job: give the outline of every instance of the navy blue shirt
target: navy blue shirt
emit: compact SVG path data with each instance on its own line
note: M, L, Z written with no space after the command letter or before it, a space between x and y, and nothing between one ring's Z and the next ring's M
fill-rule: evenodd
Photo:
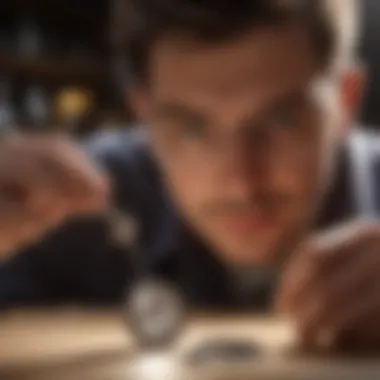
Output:
M115 203L120 210L131 213L140 225L140 249L151 271L180 287L190 303L203 308L227 308L239 306L227 270L205 246L182 226L180 216L176 213L161 181L159 170L151 156L142 132L124 132L106 133L92 141L85 147L90 155L110 173L115 185ZM76 218L58 230L51 233L42 242L28 248L0 267L0 306L5 307L23 304L77 302L81 303L112 304L123 300L127 289L137 279L126 248L115 243L111 236L108 221L101 218ZM342 150L331 193L327 196L319 222L319 226L327 226L351 216L355 213L352 191L352 161L349 157L348 143ZM252 303L258 307L268 305L275 281L260 287Z

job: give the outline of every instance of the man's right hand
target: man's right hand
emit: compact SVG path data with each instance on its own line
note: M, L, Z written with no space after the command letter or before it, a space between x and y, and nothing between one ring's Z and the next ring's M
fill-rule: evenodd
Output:
M18 135L4 137L0 142L0 259L4 259L9 257L20 248L32 243L49 230L59 225L69 217L78 214L98 212L106 209L108 190L107 181L97 168L76 148L74 143L63 137Z

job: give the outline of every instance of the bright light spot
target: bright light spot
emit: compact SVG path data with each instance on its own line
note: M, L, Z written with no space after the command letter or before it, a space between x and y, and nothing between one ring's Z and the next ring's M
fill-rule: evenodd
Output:
M179 364L175 359L170 353L145 353L137 357L132 364L131 369L131 378L138 380L172 380L180 380L181 378L180 374L181 368Z

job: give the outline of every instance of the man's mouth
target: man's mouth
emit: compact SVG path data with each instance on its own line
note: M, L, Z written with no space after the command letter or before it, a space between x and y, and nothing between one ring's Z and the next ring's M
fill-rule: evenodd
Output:
M250 234L250 235L255 234L266 232L275 228L277 224L276 221L275 213L266 211L264 212L258 212L246 214L225 216L226 217L221 218L221 222L224 228L230 232L243 235Z

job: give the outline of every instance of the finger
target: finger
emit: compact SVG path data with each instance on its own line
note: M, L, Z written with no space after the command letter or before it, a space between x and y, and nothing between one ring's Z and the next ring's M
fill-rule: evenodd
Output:
M13 146L3 146L0 155L0 184L1 196L7 199L22 202L26 202L30 201L30 197L35 194L33 190L38 182L41 181L41 172L38 172L38 167L34 155L28 150L20 143Z
M331 230L317 235L309 241L311 255L310 256L321 269L330 270L334 270L340 267L343 258L345 260L350 257L356 259L357 251L363 249L363 244L370 248L374 245L378 245L380 240L380 224L369 220L361 220L352 222Z
M380 238L375 229L365 232L367 233L360 232L360 237L356 234L356 240L352 241L348 244L338 241L341 237L340 232L348 230L342 228L339 233L327 234L330 236L314 239L309 242L307 247L300 253L294 261L298 261L298 270L304 278L301 283L299 277L294 270L287 274L289 285L287 287L287 297L292 301L287 303L294 309L307 306L309 300L315 298L320 299L323 297L330 300L333 307L336 299L344 296L340 293L347 291L348 283L357 276L359 272L355 265L364 266L363 272L367 270L371 271L371 268L367 268L367 260L377 267L375 262L380 255L373 254L373 249L379 245ZM359 234L357 228L355 233Z
M351 260L347 265L342 264L342 269L338 272L327 278L322 278L307 290L308 298L304 298L303 303L297 311L298 315L300 328L304 335L312 336L312 339L317 339L320 332L325 330L332 331L337 335L342 335L341 332L348 330L356 323L360 315L365 316L365 301L373 286L378 280L378 276L380 265L380 257L377 253L376 249L372 246L372 250L363 251L356 261ZM363 313L360 311L363 307Z
M59 215L70 211L70 206L66 201L50 191L46 183L45 175L42 171L40 166L36 164L36 161L30 160L29 165L20 165L24 168L21 170L17 170L7 177L0 169L0 202L1 212L0 219L12 221L15 216L18 224L23 222L17 219L21 209L25 214L46 216L53 215L52 219L57 218L53 214ZM27 166L28 171L24 171Z
M351 328L345 330L345 332L340 341L340 344L343 349L352 351L359 350L362 352L366 350L376 351L380 351L380 332L378 327L380 316L380 298L378 294L373 292L367 292L353 308L346 312L355 323L351 323Z
M284 272L278 286L275 298L275 305L276 311L283 313L290 313L296 309L300 299L305 289L309 288L309 283L313 281L315 268L312 260L308 259L308 254L309 250L307 246L300 247L299 251L295 253L286 265Z
M22 245L30 243L40 236L50 228L54 227L63 221L66 215L63 211L58 214L57 212L48 212L46 209L44 213L38 214L24 207L17 202L7 202L3 201L0 205L1 212L0 219L0 256L4 256L11 253L16 250Z
M42 151L40 158L41 166L44 168L45 172L49 174L51 191L57 194L61 197L69 200L74 207L79 211L84 211L88 209L99 208L103 207L107 198L108 189L107 182L104 175L78 150L74 149L61 141L57 141Z
M380 269L380 257L377 247L373 247L370 243L363 245L361 250L357 251L355 256L353 255L341 262L340 267L333 271L321 271L315 270L314 273L313 281L309 281L307 288L305 287L301 297L297 300L299 308L307 309L311 303L314 303L313 308L317 311L323 308L330 312L331 315L325 315L330 321L334 321L334 314L340 312L342 306L353 301L355 297L359 297L362 292L368 291L369 287L367 287L373 283L373 279L377 277Z
M82 207L99 207L106 196L108 189L104 174L90 162L79 150L75 148L73 143L61 138L29 136L29 139L16 137L5 143L0 152L0 180L4 187L8 186L8 194L19 199L30 196L38 196L45 199L45 195L54 194L72 201L74 205ZM37 192L35 186L38 186Z
M299 329L302 347L315 350L330 350L334 349L351 351L364 348L370 349L375 345L380 349L380 334L378 326L380 315L380 297L368 291L361 294L357 302L351 303L341 308L339 323L332 325L322 322L314 324L303 324Z
M55 200L57 195L52 192L50 184L51 177L42 166L40 160L41 149L36 146L32 141L28 142L26 139L14 138L10 143L2 147L0 154L0 198L7 200L21 203L26 207L42 207L42 205L48 203L50 199Z

